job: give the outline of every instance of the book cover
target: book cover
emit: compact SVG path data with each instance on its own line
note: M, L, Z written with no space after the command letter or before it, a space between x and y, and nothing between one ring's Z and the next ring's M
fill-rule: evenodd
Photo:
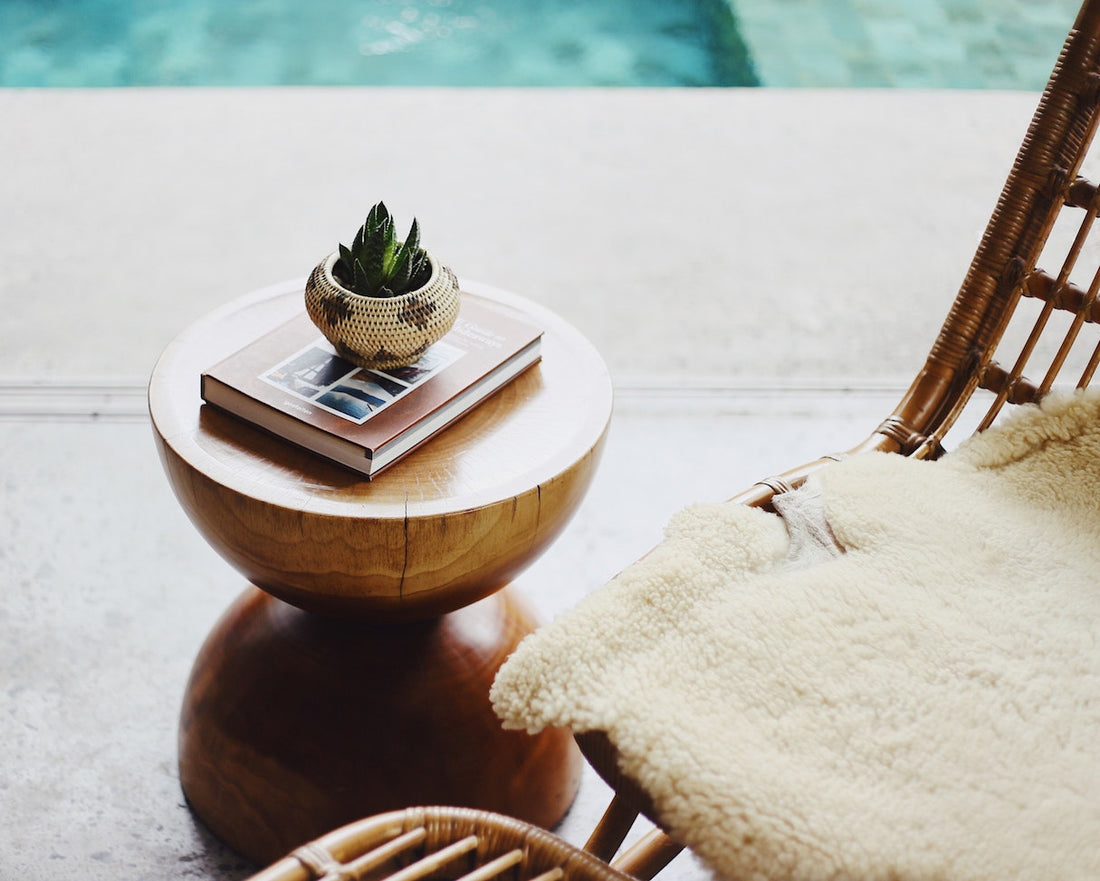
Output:
M207 402L285 439L372 477L539 360L542 331L511 310L490 300L464 293L458 319L449 333L429 348L413 365L385 370L361 368L338 356L304 311L202 373L201 396Z

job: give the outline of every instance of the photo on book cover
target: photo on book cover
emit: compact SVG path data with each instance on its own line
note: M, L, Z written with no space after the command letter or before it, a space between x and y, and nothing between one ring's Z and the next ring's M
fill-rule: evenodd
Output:
M362 424L420 384L452 364L464 354L463 350L442 341L433 345L412 365L386 370L361 368L338 356L322 338L261 374L260 379L282 391L358 425Z

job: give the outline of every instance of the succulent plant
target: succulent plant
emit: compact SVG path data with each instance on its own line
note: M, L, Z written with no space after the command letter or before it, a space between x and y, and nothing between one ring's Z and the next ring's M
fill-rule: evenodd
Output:
M350 248L340 244L339 257L333 267L333 274L338 282L349 290L361 296L381 298L394 297L423 286L430 279L431 267L426 253L420 246L420 232L418 221L414 218L408 235L402 243L397 240L394 220L382 201L371 207L365 222L356 235Z

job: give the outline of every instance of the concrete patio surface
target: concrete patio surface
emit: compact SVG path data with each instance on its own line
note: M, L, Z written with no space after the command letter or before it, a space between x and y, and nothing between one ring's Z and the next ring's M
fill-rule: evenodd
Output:
M617 376L731 377L885 376L911 373L956 288L1030 117L1036 97L1025 93L726 90L216 90L0 91L0 153L8 171L0 182L0 203L5 206L0 283L5 312L0 341L7 376L144 376L164 344L186 323L237 294L308 271L337 241L350 239L370 204L384 198L398 219L419 217L427 243L462 275L523 293L559 311L592 338Z
M255 870L210 837L185 806L175 770L175 725L188 669L206 633L243 585L239 576L204 544L177 506L159 466L144 411L144 383L161 349L188 323L239 294L304 274L338 241L350 239L370 203L382 197L401 221L419 217L427 243L463 276L535 298L576 324L601 350L616 382L617 409L600 473L579 514L556 545L516 583L546 618L573 604L651 546L674 510L693 501L721 499L774 472L857 442L889 412L921 362L956 291L1039 97L1024 92L751 90L392 90L346 89L0 91L0 306L0 445L0 743L0 879L239 879ZM591 775L561 832L582 842L607 794ZM701 875L690 860L680 860L672 877Z

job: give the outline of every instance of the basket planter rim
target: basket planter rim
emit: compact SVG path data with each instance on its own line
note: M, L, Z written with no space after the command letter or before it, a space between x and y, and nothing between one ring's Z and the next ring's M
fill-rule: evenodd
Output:
M426 251L431 271L425 285L393 297L364 296L350 290L334 278L332 270L340 255L338 251L332 251L316 265L305 286L306 309L312 319L340 356L361 367L381 369L403 366L413 363L426 348L446 335L454 324L460 310L461 288L452 270Z

